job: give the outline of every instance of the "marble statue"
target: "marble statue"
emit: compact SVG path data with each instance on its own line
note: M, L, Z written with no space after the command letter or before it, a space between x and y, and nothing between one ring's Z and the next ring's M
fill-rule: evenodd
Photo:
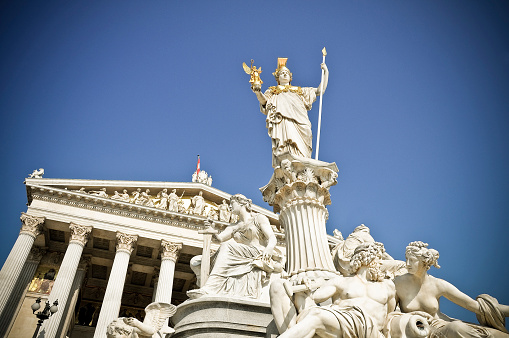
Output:
M202 195L203 195L203 192L201 191L200 190L199 194L194 196L191 200L191 201L193 205L193 214L196 215L203 215L205 207L205 201Z
M122 194L121 196L121 200L125 202L130 202L130 197L127 191L127 189L124 189Z
M334 265L339 272L346 276L352 274L351 269L350 260L353 255L355 249L360 245L366 243L375 243L375 239L371 236L369 228L363 224L361 224L348 236L346 240L343 240L340 232L339 234L341 237L339 244L336 245L332 251L332 254ZM386 252L384 252L381 263L381 268L387 277L394 278L394 276L403 274L407 272L405 268L406 265L404 261L395 260Z
M229 222L230 220L231 215L230 211L229 206L226 201L226 200L223 199L222 204L221 203L218 207L219 213L219 220L225 222Z
M157 194L157 197L158 203L156 207L157 208L166 210L168 206L168 200L169 196L167 193L167 189L165 188Z
M100 196L98 197L108 198L108 194L106 192L106 188L101 188L100 190L94 191L90 191L89 194L91 195Z
M222 296L259 299L263 283L267 282L270 274L282 271L281 255L275 248L277 241L267 217L253 212L251 200L240 194L231 196L230 203L232 212L240 217L236 224L230 224L222 233L213 235L221 244L214 256L215 260L208 278L204 285L200 289L188 291L188 295L192 298L197 298L204 295L218 295Z
M45 169L41 168L37 170L35 170L30 174L27 176L30 178L42 178L44 174L44 170Z
M122 200L123 196L122 198L122 195L119 194L117 190L115 190L114 193L114 195L110 197L111 199L116 200Z
M80 193L87 194L87 192L85 188L83 187L77 190L70 190L72 191Z
M435 330L431 333L431 337L509 337L508 332L505 327L505 317L509 317L509 306L498 303L496 299L488 295L481 295L475 300L471 298L446 281L432 276L427 273L431 266L440 267L437 263L439 256L438 250L429 249L427 243L416 241L409 244L406 249L406 262L408 273L395 278L396 294L401 312L410 313L416 311L427 314L431 325ZM482 326L468 323L453 319L440 312L439 301L442 296L462 307L477 314L478 319Z
M321 67L324 71L323 82L317 88L309 87L300 87L291 85L292 78L292 74L286 66L286 58L279 58L277 68L273 74L277 82L277 86L269 87L263 94L261 91L261 85L252 84L251 89L255 94L260 104L261 112L266 115L266 122L268 133L272 140L273 167L278 165L276 157L285 152L289 152L293 155L307 158L311 158L312 148L312 138L311 123L308 116L308 111L310 110L318 95L322 95L327 86L329 74L326 64L322 62Z
M168 209L169 211L178 212L178 205L179 197L176 193L176 189L173 189L171 193L168 196ZM183 194L182 195L183 197Z
M218 212L214 208L210 208L209 212L207 214L207 218L210 220L219 220L219 216Z
M139 204L138 201L141 195L141 188L137 188L134 192L133 190L132 196L133 194L131 201L131 203Z
M272 313L281 338L318 337L377 338L381 336L387 314L395 308L396 302L396 293L394 283L389 279L385 279L383 273L380 269L380 263L384 249L383 244L376 242L363 244L357 247L351 261L355 274L351 276L338 276L325 282L314 292L308 292L313 286L308 283L292 287L288 281L279 280L272 283L270 291ZM316 306L328 300L332 298L332 304Z
M192 182L201 183L211 186L212 182L212 178L210 174L209 176L206 171L202 170L198 171L200 172L195 171L192 176Z
M166 325L168 318L174 315L176 311L176 307L174 305L160 302L155 302L148 305L145 309L145 317L143 322L141 322L137 319L132 317L121 317L113 321L108 325L106 338L164 338L168 334L174 333L174 330Z

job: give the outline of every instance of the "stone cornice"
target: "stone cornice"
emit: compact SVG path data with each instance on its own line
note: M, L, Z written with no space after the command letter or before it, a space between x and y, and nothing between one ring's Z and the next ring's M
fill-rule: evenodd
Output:
M22 212L21 215L20 219L22 222L21 231L20 229L20 234L26 234L31 236L35 238L42 232L42 227L45 220L45 218L43 217L38 217L32 216Z
M153 191L160 189L175 189L184 190L188 193L198 193L198 191L203 191L217 197L219 202L223 199L229 200L231 195L221 190L201 183L181 182L138 181L102 180L66 179L36 178L26 178L25 182L27 189L28 200L31 201L31 197L34 188L40 188L53 189L57 192L70 193L73 191L64 189L67 187L73 187L77 189L82 187L91 188L98 190L103 187L120 191L125 188L126 189L140 188L144 189L148 188ZM269 210L253 204L253 210L266 216L273 221L278 222L278 216ZM229 223L223 223L226 225Z
M80 245L85 246L88 240L90 234L92 230L92 226L84 226L73 223L70 223L69 229L70 229L71 234L71 238L69 242L70 243L76 243Z
M182 247L182 243L177 243L165 240L161 240L161 260L169 259L174 261L175 263L178 259L179 254Z
M117 252L126 252L130 255L132 252L138 238L138 235L134 235L126 234L121 232L117 232L116 236L117 240L116 249Z

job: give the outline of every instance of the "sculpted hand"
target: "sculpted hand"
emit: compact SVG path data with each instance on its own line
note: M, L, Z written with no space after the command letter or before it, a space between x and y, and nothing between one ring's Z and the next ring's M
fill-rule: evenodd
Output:
M273 251L273 249L269 248L265 248L265 249L262 256L262 260L269 262L272 257Z
M328 69L325 63L321 63L321 70L322 68L325 72L326 74L328 71Z
M127 318L123 318L124 323L130 326L137 327L141 322L135 318L131 317Z
M251 89L254 93L261 92L261 85L253 85L252 84Z

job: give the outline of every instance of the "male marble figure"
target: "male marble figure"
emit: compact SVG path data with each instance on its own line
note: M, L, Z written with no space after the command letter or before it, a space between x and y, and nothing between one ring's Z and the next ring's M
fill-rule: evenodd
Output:
M338 276L326 282L310 295L309 291L296 293L293 297L293 302L288 296L287 289L292 287L285 286L282 280L273 283L270 290L272 314L282 338L296 338L327 337L358 338L367 338L384 337L381 333L387 314L393 310L396 304L394 283L388 279L384 279L380 267L380 262L384 251L383 244L376 242L363 244L356 248L351 263L355 274L347 277ZM319 306L315 304L324 302L332 297L332 305Z
M263 94L261 91L261 85L253 84L251 88L255 94L260 104L261 113L267 115L266 121L268 133L272 140L273 163L273 167L277 166L276 157L281 154L287 152L299 156L307 158L311 158L312 148L312 138L311 123L308 116L308 111L311 110L313 102L315 102L318 95L322 95L327 86L329 73L326 65L322 62L321 67L324 73L322 83L317 87L319 88L291 86L292 74L286 66L286 58L279 58L277 70L272 74L275 76L278 86L269 87Z

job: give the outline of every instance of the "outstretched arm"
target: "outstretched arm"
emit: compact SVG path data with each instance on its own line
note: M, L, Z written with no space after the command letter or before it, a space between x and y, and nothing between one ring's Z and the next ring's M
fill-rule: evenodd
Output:
M444 280L436 279L441 282L440 288L444 297L456 304L474 313L479 314L480 312L480 308L478 302L462 292L458 289L452 284Z
M325 301L333 296L339 291L339 287L341 283L341 279L344 277L337 277L330 280L320 287L314 292L312 296L314 301L317 303L321 303Z
M274 247L275 247L277 243L277 239L273 231L269 221L267 217L264 216L259 214L257 217L258 217L258 221L261 229L264 234L268 239L267 245L263 253L263 259L268 261L271 257L273 253Z
M252 86L251 88L252 90L255 94L257 98L262 106L265 106L267 102L267 100L265 96L261 91L261 87L257 86Z
M219 234L213 234L213 237L220 242L223 242L232 238L236 225L231 225L229 226Z
M322 81L316 90L316 95L322 95L325 91L327 87L328 82L329 72L327 67L325 63L322 63L321 65L321 69L323 69L324 73L324 75ZM323 84L323 89L322 87Z

